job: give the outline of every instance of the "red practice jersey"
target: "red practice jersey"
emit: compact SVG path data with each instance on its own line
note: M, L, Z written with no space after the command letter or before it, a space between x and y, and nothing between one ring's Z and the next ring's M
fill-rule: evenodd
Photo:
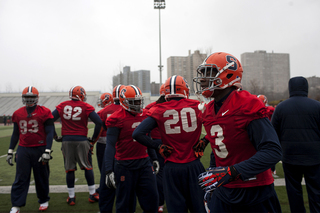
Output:
M203 115L203 123L207 134L206 138L209 139L212 149L215 155L216 166L219 167L231 166L246 160L253 156L257 152L250 140L247 131L247 127L252 120L258 119L266 117L268 112L267 109L262 102L253 95L248 92L243 90L243 91L233 91L224 102L217 115L215 114L214 105L214 101L212 101L207 105ZM258 186L271 184L273 180L270 169L257 175L255 180L245 181L239 180L231 182L224 186L231 188L241 188Z
M45 146L46 144L46 136L44 124L46 120L51 119L53 119L53 115L52 115L50 110L46 107L37 105L35 109L31 114L31 117L28 117L28 113L27 112L26 107L22 107L17 110L13 113L12 120L14 122L18 124L19 128L19 145L24 147L28 147Z
M152 139L161 139L161 134L160 136L159 128L157 127L153 129L150 134ZM156 102L153 102L149 104L144 108L148 110L149 110L149 109L157 104Z
M120 105L114 104L112 104L107 106L102 109L97 113L101 119L104 124L107 118L108 117L116 111L120 110L121 108L122 110L122 106ZM106 130L103 129L103 130L100 135L100 137L106 137Z
M87 137L88 132L88 128L87 127L89 114L93 111L95 111L94 107L89 104L85 102L81 101L68 100L61 103L57 106L56 107L57 110L61 119L62 125L61 134L62 136L67 135L78 135Z
M164 160L179 163L187 163L193 161L197 159L194 152L193 147L198 141L201 134L202 126L202 112L197 108L200 102L196 100L186 99L182 99L178 101L173 100L159 104L157 104L151 108L148 112L148 116L149 116L155 119L158 125L161 136L162 142L163 144L168 145L174 148L172 154Z
M143 112L134 116L130 113L121 107L121 109L115 112L108 117L105 123L107 128L112 127L116 127L120 129L120 131L116 145L116 153L115 158L118 160L132 160L145 158L149 156L147 151L147 147L139 143L132 138L132 134L135 129L146 117L146 110L143 110Z

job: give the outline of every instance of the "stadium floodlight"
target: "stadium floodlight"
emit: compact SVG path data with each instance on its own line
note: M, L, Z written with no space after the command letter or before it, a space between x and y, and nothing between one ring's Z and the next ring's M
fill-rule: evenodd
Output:
M160 13L161 9L165 9L165 0L154 0L154 9L159 9L159 64L158 68L159 66L160 78L160 87L162 84L162 69L163 67L161 57L161 17Z

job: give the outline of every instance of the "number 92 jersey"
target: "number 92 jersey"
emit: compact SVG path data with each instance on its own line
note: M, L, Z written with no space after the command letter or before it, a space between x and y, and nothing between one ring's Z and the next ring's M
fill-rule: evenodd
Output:
M180 100L173 100L159 104L157 104L148 111L147 115L155 119L158 125L161 136L162 142L163 144L168 145L174 148L173 152L169 157L164 160L169 161L176 163L187 163L193 161L197 159L194 153L193 147L198 141L201 134L202 128L202 112L198 109L199 101L190 99L182 99Z
M209 139L211 146L215 156L216 167L223 166L230 166L246 160L253 156L257 151L250 140L247 131L247 127L252 120L267 117L267 109L262 102L253 95L248 92L243 90L244 91L233 91L224 102L217 114L215 114L214 105L214 101L212 101L207 105L203 115L203 123L207 134L206 138ZM270 169L257 175L255 180L246 181L236 180L224 186L232 188L245 187L250 187L262 185L270 185L273 181Z
M25 147L45 146L46 144L46 135L45 131L44 126L45 121L53 118L53 115L52 115L50 110L46 107L37 105L35 109L31 114L29 117L27 112L26 107L22 107L14 112L12 118L13 122L18 124L19 128L19 145Z
M57 110L61 119L62 125L61 134L62 136L67 135L78 135L87 137L88 132L88 128L87 127L89 114L93 111L95 111L94 107L89 104L85 102L81 101L68 100L61 103L57 106L56 107Z

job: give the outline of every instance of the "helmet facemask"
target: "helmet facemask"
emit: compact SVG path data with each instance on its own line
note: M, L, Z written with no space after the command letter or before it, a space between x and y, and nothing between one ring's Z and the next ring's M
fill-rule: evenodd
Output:
M141 113L143 108L144 102L144 101L143 97L136 97L134 98L125 98L125 99L122 104L125 106L126 110L136 114L139 113Z
M38 102L38 96L33 94L31 95L29 95L25 94L27 95L22 95L22 103L27 106L30 107L31 107L35 106Z

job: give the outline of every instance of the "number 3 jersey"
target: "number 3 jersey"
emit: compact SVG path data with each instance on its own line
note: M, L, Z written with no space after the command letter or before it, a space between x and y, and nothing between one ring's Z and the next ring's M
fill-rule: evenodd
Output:
M155 119L157 123L161 135L162 143L168 145L174 148L173 152L169 157L164 160L169 161L176 163L187 163L193 161L197 159L194 153L193 147L198 141L201 134L202 126L202 112L197 108L200 102L196 100L186 99L179 100L173 100L159 104L157 104L148 111L147 115Z
M12 120L14 122L18 124L19 128L19 145L25 147L45 146L46 144L46 136L44 124L46 120L54 118L53 117L50 110L46 107L37 105L35 109L31 114L29 117L27 112L26 107L22 107L17 110L13 113Z
M246 160L253 156L257 151L250 140L247 131L247 127L252 120L267 117L267 110L262 102L253 95L246 91L233 91L227 98L216 115L214 108L214 101L212 101L206 105L206 108L203 114L203 123L207 134L206 138L209 139L211 146L215 156L216 167L223 166L231 166ZM225 185L225 187L232 188L238 188L258 186L271 184L273 180L270 169L266 171L256 175L256 177L249 181L243 181L240 179Z
M68 100L63 102L59 104L56 108L59 114L62 124L61 134L62 136L67 135L78 135L87 137L88 131L87 125L88 123L88 118L90 113L95 110L94 107L89 104L85 102L81 101Z

